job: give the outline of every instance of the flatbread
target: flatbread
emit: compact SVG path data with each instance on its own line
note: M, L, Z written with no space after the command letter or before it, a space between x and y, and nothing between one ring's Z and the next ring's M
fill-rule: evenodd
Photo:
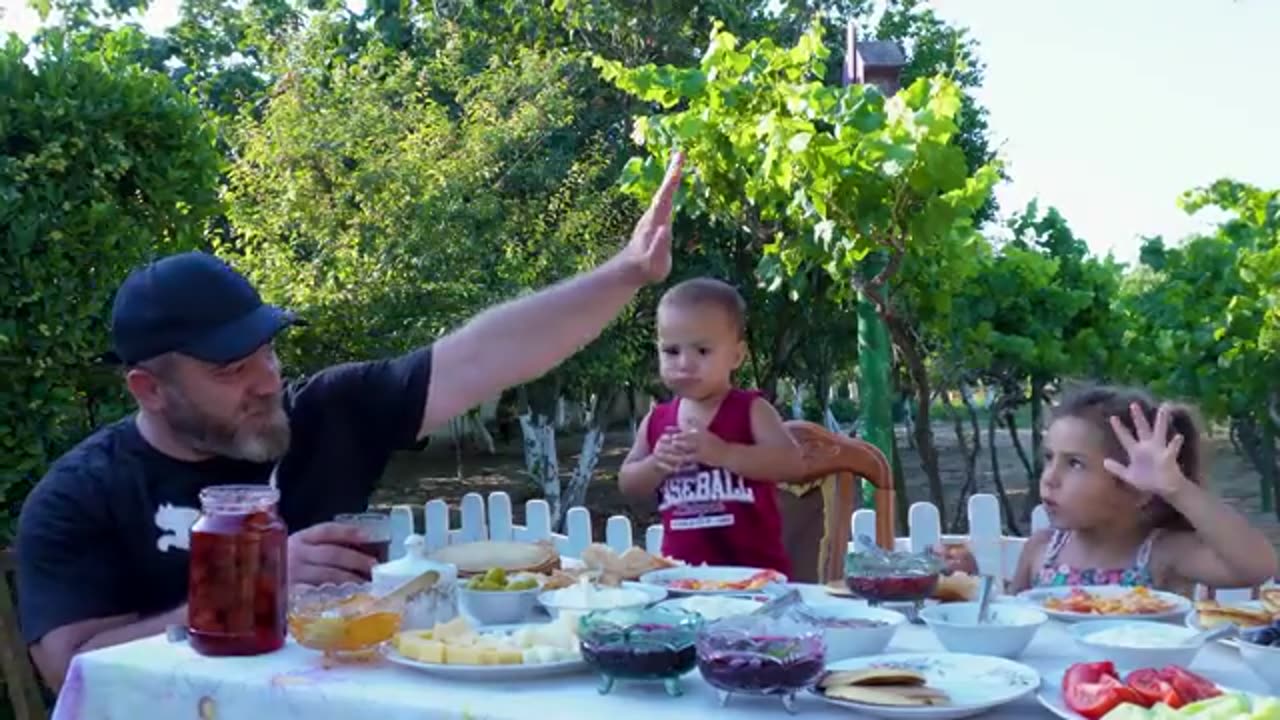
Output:
M1267 588L1260 591L1260 599L1264 606L1273 616L1280 615L1280 588Z
M433 561L452 564L457 567L459 575L464 576L483 573L493 568L501 568L509 573L526 572L547 574L560 567L560 557L551 543L524 543L500 541L480 541L443 547L428 556Z
M850 685L825 689L825 695L831 698L865 704L892 706L928 706L945 704L950 700L944 692L931 688L916 686L903 687L899 686L873 686Z
M887 668L869 668L856 670L834 671L826 675L819 683L820 688L831 688L843 686L923 686L926 682L926 678L922 675L909 669Z

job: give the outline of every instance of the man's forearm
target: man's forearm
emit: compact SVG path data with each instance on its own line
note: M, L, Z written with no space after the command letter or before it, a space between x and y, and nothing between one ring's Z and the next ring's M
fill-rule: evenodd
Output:
M112 646L163 633L171 625L179 625L186 626L188 617L186 604L169 612L144 618L126 625L106 630L93 636L79 648L78 653Z
M644 282L623 264L612 260L594 270L525 297L513 300L481 313L463 327L438 341L433 351L432 386L427 396L428 407L424 419L424 432L464 412L502 390L540 377L596 338L634 297Z

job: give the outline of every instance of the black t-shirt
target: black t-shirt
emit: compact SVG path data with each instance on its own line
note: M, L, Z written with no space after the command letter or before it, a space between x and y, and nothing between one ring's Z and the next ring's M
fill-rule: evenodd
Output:
M197 462L181 461L160 453L142 438L131 415L95 432L54 463L27 498L20 515L17 539L19 604L21 631L30 645L55 628L79 621L136 612L144 616L171 610L187 600L189 530L199 514L199 490L214 484L266 484L275 465L218 458ZM421 425L431 364L430 347L394 359L334 366L287 387L284 404L291 423L291 446L275 470L281 496L279 511L290 533L333 518L334 514L363 511L394 450L412 447Z

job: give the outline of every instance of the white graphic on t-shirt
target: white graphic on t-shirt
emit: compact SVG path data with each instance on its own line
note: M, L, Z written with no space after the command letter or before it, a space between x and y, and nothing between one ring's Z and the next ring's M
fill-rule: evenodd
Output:
M181 507L166 503L158 508L155 514L155 524L162 532L157 541L158 551L165 552L172 548L190 551L190 530L199 517L199 511L193 508Z
M661 489L660 513L671 509L673 517L670 522L671 530L683 530L726 527L734 525L734 515L729 511L725 503L741 503L754 504L755 498L754 491L741 476L722 468L706 468L694 473L673 475L666 480Z

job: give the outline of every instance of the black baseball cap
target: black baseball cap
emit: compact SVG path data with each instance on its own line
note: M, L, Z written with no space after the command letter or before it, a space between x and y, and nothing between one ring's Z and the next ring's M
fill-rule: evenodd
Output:
M132 365L169 352L178 352L210 363L225 364L244 358L268 342L285 327L302 323L293 312L264 303L250 282L218 257L202 252L187 252L162 258L130 273L117 292L112 309L111 332L114 352L107 355L108 359Z

